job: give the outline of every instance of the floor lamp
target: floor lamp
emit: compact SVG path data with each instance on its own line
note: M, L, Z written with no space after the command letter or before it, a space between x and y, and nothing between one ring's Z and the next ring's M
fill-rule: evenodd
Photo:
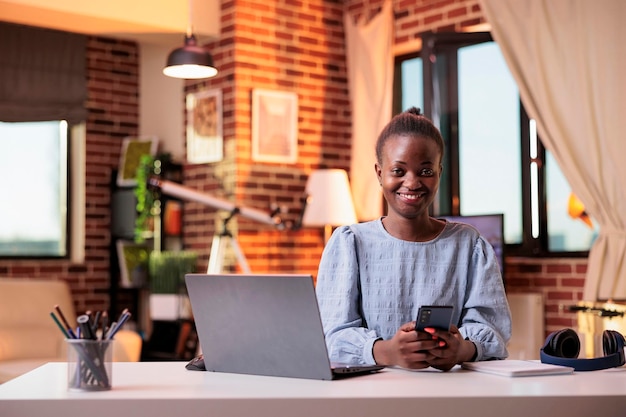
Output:
M302 223L303 226L312 227L324 227L324 245L328 242L334 226L346 225L356 223L357 221L350 185L346 171L342 169L323 169L313 171L308 178L305 191L307 195L307 200Z

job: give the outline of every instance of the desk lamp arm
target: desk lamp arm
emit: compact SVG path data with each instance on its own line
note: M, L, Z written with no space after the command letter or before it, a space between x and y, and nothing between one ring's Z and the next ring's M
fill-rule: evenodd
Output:
M278 215L281 210L275 210L270 214L257 209L246 207L239 207L228 201L217 198L210 195L190 188L171 181L161 179L154 176L148 179L149 187L159 190L163 194L184 200L197 202L213 208L230 212L232 217L236 214L258 222L273 226L281 230L286 227Z

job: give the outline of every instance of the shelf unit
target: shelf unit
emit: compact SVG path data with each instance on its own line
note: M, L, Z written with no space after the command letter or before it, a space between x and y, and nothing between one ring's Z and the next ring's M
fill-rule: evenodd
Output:
M146 266L142 274L140 270L130 271L125 275L132 275L134 283L130 285L123 279L118 246L121 241L125 246L144 247L148 253L155 245L155 240L162 251L170 251L182 250L182 201L162 195L159 200L162 214L154 217L156 234L145 237L145 242L140 244L135 243L135 222L137 217L135 187L131 186L121 187L117 185L117 171L113 170L111 177L111 232L110 255L110 276L109 295L110 301L109 314L113 317L118 317L124 308L129 308L137 325L139 333L145 332L149 318L149 292L147 280L148 272ZM180 164L167 163L162 165L162 178L172 181L182 183L182 168Z

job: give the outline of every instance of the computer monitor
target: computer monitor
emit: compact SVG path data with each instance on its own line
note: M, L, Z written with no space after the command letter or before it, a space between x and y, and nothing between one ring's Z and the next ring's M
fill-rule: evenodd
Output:
M503 279L505 275L504 234L504 216L501 212L497 214L469 215L465 216L436 216L439 218L469 224L475 227L481 234L493 247L497 257Z

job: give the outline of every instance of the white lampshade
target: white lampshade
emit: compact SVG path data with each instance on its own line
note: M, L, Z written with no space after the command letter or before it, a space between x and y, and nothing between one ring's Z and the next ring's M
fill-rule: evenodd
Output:
M350 185L346 171L341 169L324 169L313 171L310 175L307 182L305 191L307 195L307 204L303 218L303 225L314 227L326 227L326 241L329 236L329 227L356 223L357 221Z

